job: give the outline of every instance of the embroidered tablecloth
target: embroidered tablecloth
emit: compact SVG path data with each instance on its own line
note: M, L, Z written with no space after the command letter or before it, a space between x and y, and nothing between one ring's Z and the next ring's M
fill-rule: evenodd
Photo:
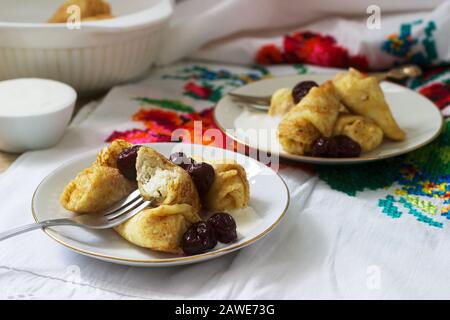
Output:
M281 163L279 173L285 179L291 194L291 203L284 219L273 232L248 248L204 263L174 268L150 269L121 266L78 255L54 242L42 232L36 231L0 243L0 299L39 298L127 299L190 298L210 299L363 298L450 298L450 122L446 121L442 134L429 145L403 156L368 164L336 167ZM60 143L53 149L24 153L0 178L0 229L5 229L32 222L30 206L33 192L43 178L62 163L88 150L101 148L106 143L119 138L135 143L170 141L173 130L182 128L192 133L196 121L202 121L203 144L215 144L214 140L207 130L216 127L212 115L213 106L228 91L256 80L283 75L318 73L334 73L350 66L365 70L377 70L405 63L417 63L424 67L424 74L403 84L431 99L446 117L450 116L450 57L449 26L450 2L438 0L424 2L417 0L402 4L381 0L374 6L371 1L332 2L328 1L284 1L260 0L256 9L254 0L187 0L180 2L162 43L158 64L170 64L165 68L154 69L143 81L113 88L99 105L92 105L79 114ZM215 61L221 64L190 62L172 64L174 60L187 56L196 61ZM239 63L248 67L229 66L225 63Z
M450 142L450 123L446 122L444 131L434 142L412 153L389 160L356 166L338 167L281 164L280 173L288 185L291 195L291 204L284 220L272 233L248 248L208 262L183 267L156 269L135 268L111 264L79 255L57 244L39 230L0 243L0 298L200 298L211 299L246 298L450 298ZM193 121L202 120L204 131L215 127L211 109L225 92L249 82L278 75L332 72L337 70L300 64L291 65L242 67L187 62L155 70L142 82L114 88L93 111L80 117L55 148L27 153L20 157L7 172L0 176L1 230L32 222L30 207L32 193L41 180L60 164L87 150L103 146L105 142L120 138L135 143L168 141L174 128L193 130ZM424 75L405 84L430 98L442 109L448 106L450 73L446 67L436 67L426 71ZM215 143L205 135L204 143Z

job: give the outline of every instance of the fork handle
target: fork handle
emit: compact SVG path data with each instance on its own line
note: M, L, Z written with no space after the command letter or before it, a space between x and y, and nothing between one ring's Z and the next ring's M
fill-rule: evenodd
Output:
M73 225L75 224L73 220L65 219L56 219L52 220L48 220L37 223L34 223L15 228L7 231L3 232L0 233L0 241L28 232L33 230L40 229L44 229L48 227L55 226L69 225Z

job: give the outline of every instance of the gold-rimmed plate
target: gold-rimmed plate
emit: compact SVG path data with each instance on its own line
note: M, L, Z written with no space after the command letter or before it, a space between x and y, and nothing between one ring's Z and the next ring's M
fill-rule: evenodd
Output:
M427 144L437 137L443 128L443 116L432 102L423 96L403 86L391 82L383 81L381 87L393 114L400 127L406 132L407 136L406 140L399 142L390 141L386 139L379 147L369 153L363 153L359 158L323 158L294 155L284 151L277 139L277 128L281 118L271 117L264 111L259 111L236 102L229 96L223 97L216 106L214 113L216 123L229 137L243 144L259 150L261 152L270 153L271 157L277 156L301 162L321 164L347 164L367 162L390 158L413 151ZM278 88L293 88L299 81L311 80L320 84L333 78L334 75L314 74L310 75L300 75L274 78L253 82L234 91L236 93L252 96L268 96L274 93Z
M282 219L288 207L289 201L289 192L284 182L277 173L265 165L253 159L241 154L226 150L207 146L178 143L156 143L147 145L167 156L176 151L182 151L189 155L199 156L209 160L234 159L244 167L247 173L250 184L250 210L245 210L233 213L238 227L238 241L229 245L220 244L212 250L203 254L192 256L179 256L161 253L135 246L122 238L113 230L92 230L67 226L55 227L44 230L46 234L59 243L78 253L109 262L135 266L155 267L164 266L172 266L199 262L218 257L250 245L269 233ZM69 217L74 214L62 208L59 202L59 198L64 186L80 172L94 162L98 150L94 150L64 164L46 177L35 191L32 202L32 209L34 218L37 222L50 219Z

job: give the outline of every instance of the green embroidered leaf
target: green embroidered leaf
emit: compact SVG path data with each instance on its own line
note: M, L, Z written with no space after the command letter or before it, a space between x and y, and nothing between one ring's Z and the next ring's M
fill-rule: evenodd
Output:
M181 101L176 100L162 99L156 99L145 97L137 97L132 99L141 103L148 104L156 105L157 106L166 109L174 110L180 112L190 113L195 112L194 108L181 102Z
M257 70L255 71L259 71L263 76L268 76L270 75L270 71L264 66L259 64L254 64L256 65L252 65L251 68Z
M331 188L345 193L351 196L356 196L357 191L374 190L391 186L396 181L400 174L399 171L403 162L403 157L397 157L388 160L357 165L339 166L316 166L315 168L320 178L328 184Z
M294 64L293 67L297 72L299 74L306 74L308 71L308 69L305 65L301 64Z

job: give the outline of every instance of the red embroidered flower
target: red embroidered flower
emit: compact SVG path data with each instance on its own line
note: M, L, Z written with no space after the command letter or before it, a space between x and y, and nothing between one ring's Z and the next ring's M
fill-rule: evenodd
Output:
M310 48L308 56L305 61L307 63L313 64L321 66L331 66L340 68L344 68L348 66L348 61L349 59L347 50L341 47L333 45L328 42L322 42L318 41Z
M161 127L165 129L170 131L170 132L179 127L183 124L183 120L176 112L157 109L141 109L135 114L134 114L132 119L135 121L139 121L143 122L146 127L150 129L157 127Z
M420 89L420 93L424 95L434 102L438 107L442 109L449 105L450 105L450 83L435 83Z
M361 55L351 56L346 49L338 45L333 37L310 32L298 32L291 35L286 35L283 39L283 47L282 51L272 44L263 46L256 54L256 62L264 64L283 63L306 63L329 67L345 68L350 66L355 67L361 70L368 70L368 64L367 58Z
M357 69L361 71L367 71L369 68L368 62L366 57L362 55L353 55L355 56L350 56L349 63L349 67L352 67Z
M270 64L276 64L281 63L283 62L283 58L281 52L278 47L272 44L270 44L262 47L261 47L257 53L256 58L256 62L259 64L265 65Z
M212 108L210 108L198 113L197 112L187 113L179 113L157 109L142 109L133 115L133 120L144 123L145 129L134 129L121 132L115 131L107 138L107 142L119 139L127 140L131 143L138 144L154 142L169 142L173 140L185 142L197 143L222 147L230 146L235 149L237 144L228 142L226 136L217 126L214 122ZM172 133L176 130L176 136Z
M185 92L189 93L193 95L198 98L204 99L208 99L212 93L212 92L211 88L200 86L193 82L188 82L184 87Z
M125 140L131 143L135 144L139 144L155 142L166 142L170 141L170 135L168 136L161 135L157 133L153 132L148 129L140 130L142 129L134 129L128 130L123 132L115 131L107 138L106 142L111 142L118 139Z

